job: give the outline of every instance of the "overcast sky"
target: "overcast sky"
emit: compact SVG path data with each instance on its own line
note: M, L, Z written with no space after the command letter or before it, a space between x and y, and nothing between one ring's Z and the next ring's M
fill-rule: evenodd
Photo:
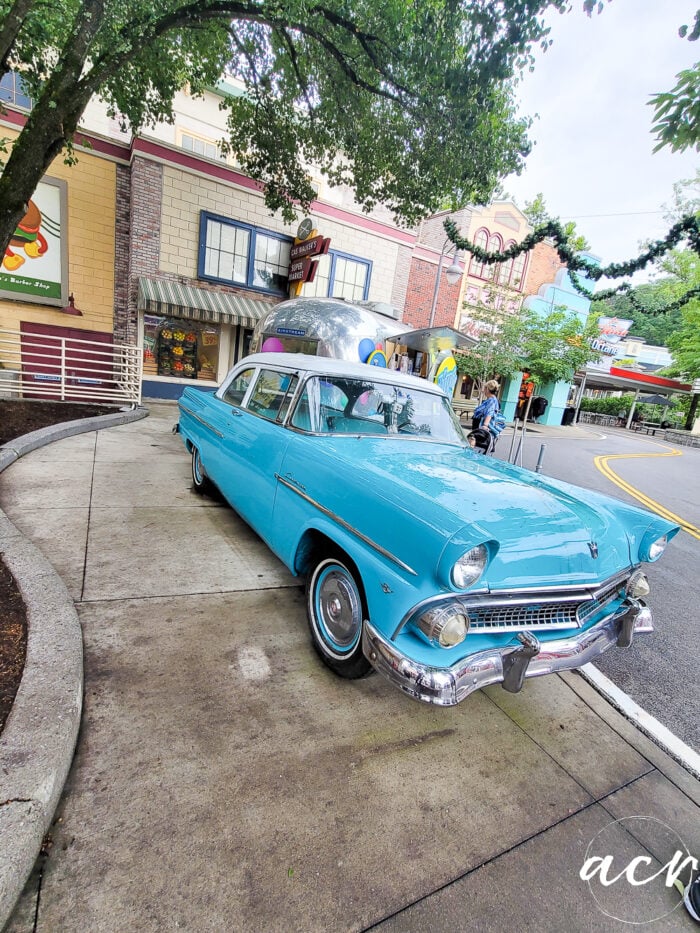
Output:
M522 176L505 179L504 188L521 207L542 191L549 213L563 221L574 220L604 264L636 258L641 240L662 238L669 229L661 215L662 205L672 203L674 181L693 177L700 162L697 152L673 153L665 149L653 154L655 141L651 131L653 108L646 104L652 94L673 89L676 74L700 58L700 43L679 39L678 26L693 23L697 0L611 0L599 15L589 18L582 12L583 0L575 0L572 13L551 16L553 46L538 55L535 71L524 79L520 92L523 114L539 114L529 134L535 144Z

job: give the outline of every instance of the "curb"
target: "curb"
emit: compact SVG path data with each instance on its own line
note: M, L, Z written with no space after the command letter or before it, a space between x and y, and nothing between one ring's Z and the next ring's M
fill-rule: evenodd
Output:
M615 708L658 746L696 778L700 778L700 756L666 727L642 708L591 663L580 668L579 672L590 685L598 692Z
M28 613L28 636L25 666L18 692L0 738L0 930L4 928L39 855L70 770L81 720L83 689L83 654L82 631L75 607L62 580L42 553L20 533L0 508L0 551L22 594ZM141 405L133 410L67 422L27 434L0 448L0 472L30 451L67 437L139 420L150 413Z

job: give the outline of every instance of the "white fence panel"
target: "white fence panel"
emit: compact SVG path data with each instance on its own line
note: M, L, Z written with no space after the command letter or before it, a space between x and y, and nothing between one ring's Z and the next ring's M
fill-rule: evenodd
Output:
M140 347L45 334L27 333L0 328L0 396L9 397L58 399L64 401L128 404L139 404L141 399L142 351Z

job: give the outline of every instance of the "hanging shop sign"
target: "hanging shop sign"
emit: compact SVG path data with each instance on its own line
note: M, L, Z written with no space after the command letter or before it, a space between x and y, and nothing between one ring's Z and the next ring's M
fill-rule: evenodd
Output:
M294 244L290 249L290 262L288 276L291 293L297 296L301 293L301 286L307 282L313 282L318 264L317 260L311 257L327 254L331 242L330 238L325 238L312 228L312 222L307 218L300 223Z
M592 348L605 355L613 357L618 354L620 342L627 336L633 321L626 319L619 319L615 317L601 317L598 321L598 337L594 338L590 341Z
M290 283L298 283L313 282L315 276L318 263L308 258L292 261L289 267L288 279Z
M624 337L626 337L633 322L632 320L620 319L613 317L602 317L597 320L600 337L610 343L618 342Z

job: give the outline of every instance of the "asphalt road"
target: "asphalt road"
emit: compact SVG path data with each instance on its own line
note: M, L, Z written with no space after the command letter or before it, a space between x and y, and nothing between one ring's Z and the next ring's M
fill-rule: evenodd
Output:
M700 687L698 637L700 631L700 539L683 530L672 541L658 563L646 565L651 588L648 602L653 611L656 629L653 635L638 638L630 650L610 651L595 665L637 703L696 751L700 751ZM700 529L700 449L672 445L661 440L617 430L602 431L595 437L555 437L528 433L523 452L523 466L534 470L543 444L542 473L602 492L636 505L642 504L603 474L594 463L597 456L630 455L610 462L610 466L621 480L693 526ZM511 444L509 431L499 453L504 460Z

